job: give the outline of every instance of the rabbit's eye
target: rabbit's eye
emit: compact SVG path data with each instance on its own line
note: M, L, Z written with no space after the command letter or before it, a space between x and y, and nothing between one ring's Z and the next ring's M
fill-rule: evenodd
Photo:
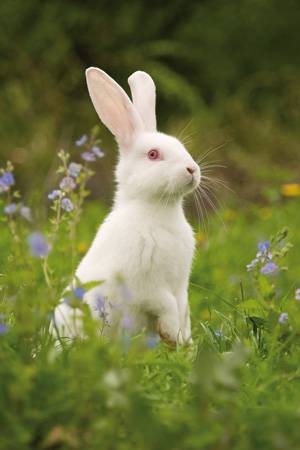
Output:
M157 160L160 156L159 151L156 149L150 149L152 150L148 151L148 158L151 160Z

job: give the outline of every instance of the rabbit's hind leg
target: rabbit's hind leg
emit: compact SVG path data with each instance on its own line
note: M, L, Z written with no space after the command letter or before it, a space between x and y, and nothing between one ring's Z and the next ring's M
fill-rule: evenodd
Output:
M180 326L180 323L178 309L176 298L170 293L166 293L161 300L161 308L158 313L157 320L157 331L160 336L162 340L172 347L176 347L177 344L181 344L183 342L182 333Z

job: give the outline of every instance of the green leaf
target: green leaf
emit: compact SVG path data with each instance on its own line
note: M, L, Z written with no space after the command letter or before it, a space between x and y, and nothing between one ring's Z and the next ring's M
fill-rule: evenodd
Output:
M249 316L264 316L265 312L265 307L264 302L254 299L249 299L239 304L237 307L239 310L244 312Z

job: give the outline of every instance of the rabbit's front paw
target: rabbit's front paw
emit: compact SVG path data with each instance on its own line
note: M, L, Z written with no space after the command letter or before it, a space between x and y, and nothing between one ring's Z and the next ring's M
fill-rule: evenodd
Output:
M181 344L183 343L182 334L180 328L177 326L173 326L168 322L165 321L164 318L159 318L157 322L157 332L162 340L168 345L173 348L176 348L177 344Z

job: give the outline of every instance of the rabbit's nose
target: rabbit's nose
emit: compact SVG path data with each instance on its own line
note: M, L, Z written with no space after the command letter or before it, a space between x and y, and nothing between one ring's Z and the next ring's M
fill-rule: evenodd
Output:
M197 169L190 167L186 167L186 170L192 175L195 171Z

